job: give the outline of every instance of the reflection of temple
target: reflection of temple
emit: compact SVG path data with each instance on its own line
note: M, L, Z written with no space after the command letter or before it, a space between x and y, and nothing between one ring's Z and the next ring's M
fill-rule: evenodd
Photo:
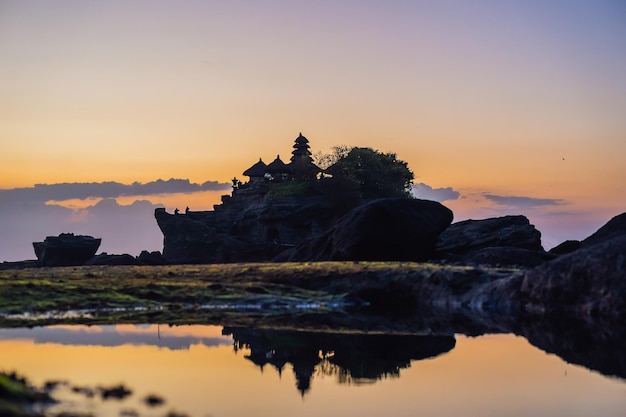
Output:
M262 369L267 365L273 366L280 374L287 364L291 364L298 389L303 396L309 390L314 375L335 376L339 383L370 383L388 377L399 377L401 370L410 367L411 360L419 360L435 356L450 351L455 345L454 336L383 335L319 333L273 330L259 330L240 328L224 328L223 335L233 335L235 349L246 348L250 349L250 354L246 358L254 363Z

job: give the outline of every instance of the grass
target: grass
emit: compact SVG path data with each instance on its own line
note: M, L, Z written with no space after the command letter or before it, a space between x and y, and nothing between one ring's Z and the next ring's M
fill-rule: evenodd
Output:
M360 294L371 294L374 298L378 291L388 285L401 291L407 290L410 296L416 296L413 283L436 280L449 286L449 280L461 282L472 268L403 262L318 262L314 263L257 263L159 266L87 266L0 270L0 327L61 323L146 322L176 323L185 322L219 323L237 318L257 322L269 316L288 315L294 323L299 316L313 314L305 309L288 309L298 304L315 303L317 313L348 300L357 300ZM60 314L80 310L82 314Z

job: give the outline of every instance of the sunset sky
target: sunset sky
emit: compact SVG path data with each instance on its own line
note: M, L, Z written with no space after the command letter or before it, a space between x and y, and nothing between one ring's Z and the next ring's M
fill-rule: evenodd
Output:
M565 239L583 239L612 217L626 210L626 4L623 0L457 1L12 1L0 1L0 191L43 184L119 182L125 184L180 178L199 185L207 181L228 182L262 157L268 163L278 154L288 161L294 140L300 131L309 139L313 152L329 152L334 145L365 146L396 154L413 169L422 198L438 195L455 213L455 220L525 213L543 233L547 248ZM142 197L156 204L210 208L217 198L203 206L197 195L175 202L163 195ZM4 217L0 217L0 234L9 230Z

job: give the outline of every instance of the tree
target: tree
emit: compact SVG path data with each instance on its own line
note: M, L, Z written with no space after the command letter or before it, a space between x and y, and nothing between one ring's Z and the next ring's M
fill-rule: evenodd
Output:
M325 172L333 177L324 180L333 184L326 184L326 188L333 189L336 193L340 188L348 195L358 194L359 202L388 197L411 197L411 186L414 176L413 172L409 169L407 163L398 159L395 153L383 153L368 147L351 147L340 146L334 148L334 152L329 155L325 155L318 159L320 166L326 167Z

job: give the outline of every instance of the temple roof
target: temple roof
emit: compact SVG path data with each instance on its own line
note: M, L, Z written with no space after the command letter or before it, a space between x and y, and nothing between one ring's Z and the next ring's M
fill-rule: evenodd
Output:
M291 172L298 172L307 171L315 173L323 171L309 159L303 158L296 158L291 161L288 165L289 168L291 168Z
M263 177L267 171L267 165L263 162L261 158L259 158L259 161L243 172L244 177L245 176L252 177Z
M276 158L274 161L267 165L266 172L273 173L287 173L291 172L291 170L288 165L286 165L280 158L278 154Z
M299 136L295 139L295 143L298 144L306 144L309 142L307 138L305 137L300 133L299 132ZM295 144L294 147L296 147Z

